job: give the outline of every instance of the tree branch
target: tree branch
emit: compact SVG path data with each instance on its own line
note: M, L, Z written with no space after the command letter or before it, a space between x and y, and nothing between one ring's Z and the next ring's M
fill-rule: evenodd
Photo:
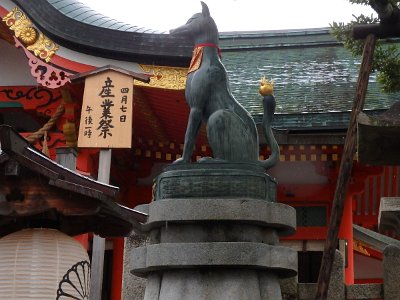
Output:
M399 21L400 11L398 7L390 1L388 0L369 0L369 4L377 13L381 22L381 24L391 24L398 23Z

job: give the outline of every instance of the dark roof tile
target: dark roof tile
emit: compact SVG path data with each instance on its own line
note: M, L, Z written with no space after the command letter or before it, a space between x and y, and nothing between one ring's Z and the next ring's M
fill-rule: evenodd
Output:
M86 22L87 19L92 16L96 14L96 11L89 9L85 8L80 11L80 14L76 15L74 19L76 19L78 21L84 22L90 24L90 22Z
M108 27L109 29L118 30L124 26L125 24L123 22L117 21L115 23Z
M65 13L68 17L68 13L69 14L76 10L85 6L83 3L73 3L69 4L67 6L63 7L64 15Z
M80 6L82 7L77 7L76 9L72 10L67 13L65 13L66 16L70 18L75 19L79 16L86 12L88 9L88 7L84 6Z
M100 26L109 20L107 17L103 16L95 20L91 23L91 25L96 26L102 27Z
M360 58L353 58L329 33L329 28L248 32L229 32L220 34L220 45L223 51L223 60L229 76L233 95L259 122L263 112L261 97L258 93L259 80L264 75L275 80L276 111L275 126L283 128L321 126L347 126L349 113L355 93ZM161 61L173 57L173 65L181 58L180 63L189 63L192 48L188 40L176 39L164 34L154 34L146 28L126 24L102 15L74 0L40 0L34 1L47 8L40 10L33 3L20 0L13 0L39 19L43 18L41 27L52 39L63 38L65 23L69 23L69 30L62 41L68 40L67 46L88 53L101 54L111 58L123 59L121 55L139 62L144 58L154 61L154 57ZM400 95L390 95L381 93L375 77L371 75L365 106L366 110L378 110L387 109ZM63 16L67 16L61 24L56 24ZM115 43L116 40L125 42ZM58 30L53 31L56 25ZM59 10L60 14L53 9Z
M360 62L360 58L353 58L349 52L340 46L325 46L308 48L294 47L286 47L253 51L244 51L240 50L225 52L222 60L227 70L233 95L251 114L257 117L263 113L262 98L258 93L259 81L262 76L275 80L276 114L283 116L276 118L275 127L287 127L298 126L303 127L332 125L335 120L335 112L349 112L352 106ZM386 109L399 98L399 94L385 94L381 93L374 74L371 74L365 105L365 110L379 110ZM347 125L348 118L338 120L337 124L341 123ZM323 114L310 117L310 113Z
M84 21L93 25L96 21L101 20L105 17L104 16L100 14L96 13L97 14L93 14L86 18Z
M76 0L46 0L50 4L63 14L77 21L82 22L96 26L117 30L121 31L125 31L129 28L129 32L136 32L138 27L135 26L135 30L132 29L132 25L124 23L103 15L82 3ZM137 32L159 33L158 31L150 29L141 29ZM106 22L98 22L101 20ZM106 21L109 20L110 22Z
M192 46L189 38L175 37L149 29L124 23L100 14L76 0L37 0L33 1L19 0L13 0L27 15L41 32L61 46L83 53L107 58L131 61L148 64L156 64L166 66L185 66L189 64L192 52Z

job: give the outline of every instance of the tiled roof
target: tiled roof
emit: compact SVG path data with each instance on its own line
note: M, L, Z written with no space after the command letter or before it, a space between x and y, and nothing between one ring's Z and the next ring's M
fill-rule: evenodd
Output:
M161 33L158 31L138 26L136 26L119 21L103 15L82 3L76 0L46 0L60 12L66 16L75 20L78 21L95 26L112 29L123 31L145 33Z
M261 103L261 97L258 93L259 80L264 75L275 80L275 93L277 104L274 126L278 128L347 128L351 108L354 96L361 58L353 58L349 52L329 34L329 28L315 28L313 29L243 32L225 32L220 34L220 43L223 53L222 60L228 72L233 95L254 117L257 123L261 121L263 109ZM142 28L117 21L97 13L76 0L37 0L33 2L21 0L12 0L27 10L41 29L51 38L65 46L84 53L123 60L163 65L188 66L192 49L190 40L174 38L167 34L156 34ZM376 112L389 108L399 96L398 94L384 94L380 92L375 75L371 75L364 109Z
M18 185L18 192L22 198L17 201L0 201L0 237L28 226L34 220L45 224L50 222L63 232L70 235L76 235L88 232L93 232L102 236L126 236L137 226L141 227L138 222L144 222L148 219L145 214L125 207L115 202L119 188L86 177L55 162L30 145L21 135L10 126L6 125L0 125L0 141L1 145L0 158L0 167L2 171L0 177L2 184L2 193ZM11 169L16 171L10 176L4 171L8 163L19 166ZM32 193L32 186L36 187ZM37 205L31 205L34 201Z
M336 42L327 29L313 29L293 32L283 31L278 32L240 33L227 35L221 34L222 60L229 74L231 89L235 98L245 106L258 122L263 112L261 97L258 93L259 82L262 75L275 80L276 115L274 123L276 127L343 127L347 126L355 92L361 58L353 58L349 52ZM374 74L371 75L364 110L378 110L387 109L399 98L399 94L385 94L381 93Z
M383 252L384 248L389 245L395 245L400 248L400 241L399 241L395 239L379 233L357 225L353 223L353 230L354 238L365 243L371 247L371 248L376 250L380 252Z
M274 30L266 31L248 31L226 32L220 33L220 41L224 50L260 49L285 47L302 45L303 46L340 45L340 44L333 36L329 34L329 28L311 28L309 29Z
M76 0L37 0L33 1L19 0L12 0L30 19L38 29L42 31L46 36L61 46L86 54L108 58L139 63L169 66L187 66L190 62L192 47L190 40L184 37L173 37L168 34L156 33L155 31L124 23L105 16L84 5Z

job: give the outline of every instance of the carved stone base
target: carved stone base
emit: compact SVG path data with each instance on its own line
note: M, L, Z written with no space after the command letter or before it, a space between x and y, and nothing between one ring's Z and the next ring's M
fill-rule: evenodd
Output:
M266 174L264 169L258 165L246 163L219 163L215 162L179 165L171 165L165 169L163 173L159 175L156 181L156 200L166 199L193 198L207 198L211 197L226 198L247 198L271 201L275 201L276 187L276 181Z
M252 299L256 300L281 299L279 277L288 277L297 275L297 253L289 248L278 245L280 235L291 235L295 229L295 210L289 206L275 202L276 183L257 166L242 164L197 164L173 166L157 177L156 200L147 205L142 205L136 208L149 213L149 219L144 228L148 231L149 241L148 246L136 248L132 256L133 267L132 274L148 278L144 300L218 299L227 300Z

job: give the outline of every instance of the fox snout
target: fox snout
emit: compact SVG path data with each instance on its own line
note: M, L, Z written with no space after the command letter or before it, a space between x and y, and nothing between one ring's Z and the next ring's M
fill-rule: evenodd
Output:
M174 29L172 29L168 32L172 35L176 35L179 33L175 32L178 30Z
M189 31L186 27L187 26L183 26L173 29L171 29L169 33L172 35L176 36L179 35L186 35L190 32Z

